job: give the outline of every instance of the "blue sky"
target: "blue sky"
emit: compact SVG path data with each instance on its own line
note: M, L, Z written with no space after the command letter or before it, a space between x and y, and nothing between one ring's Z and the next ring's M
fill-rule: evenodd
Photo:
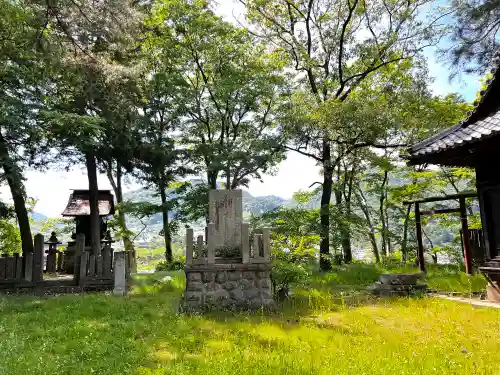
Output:
M67 202L70 193L70 189L87 188L88 184L86 175L82 169L76 169L68 172L54 171L45 172L29 171L25 172L26 182L26 189L29 196L39 200L34 210L50 217L58 217L63 210ZM290 153L285 161L276 168L277 172L274 176L268 175L263 175L263 181L252 181L249 187L250 193L256 196L263 195L277 195L289 199L295 191L306 189L314 182L319 180L319 169L312 160L296 153ZM430 75L434 80L431 87L434 93L440 95L456 92L460 94L468 101L473 101L477 92L480 88L479 77L464 75L449 82L449 68L436 57L436 49L428 48L425 52L428 63ZM241 10L233 0L225 0L219 6L218 10L226 19L239 14ZM100 189L112 189L105 175L99 175L98 180ZM1 186L0 191L0 199L10 202L10 194L7 186ZM125 184L125 191L139 189L140 185L133 183Z

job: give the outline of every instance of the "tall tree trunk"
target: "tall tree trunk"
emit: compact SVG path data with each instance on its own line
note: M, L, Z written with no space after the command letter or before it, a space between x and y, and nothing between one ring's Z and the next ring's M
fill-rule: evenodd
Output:
M169 212L167 204L167 198L165 190L166 188L166 184L162 175L159 182L159 186L158 186L161 199L162 207L163 231L164 238L165 244L165 256L167 263L171 263L173 260L171 237L169 225L169 220L168 216Z
M402 258L403 263L406 263L407 259L407 253L408 233L408 227L412 204L408 204L404 220L403 227L403 235L401 248Z
M0 135L0 164L3 168L7 182L9 186L13 200L15 210L19 227L22 246L22 252L24 256L28 253L33 253L34 248L30 225L28 212L26 206L24 195L25 193L23 183L22 181L23 177L17 166L10 156L6 142L1 133Z
M122 175L122 169L121 165L117 161L116 168L116 182L113 173L113 164L111 161L107 166L106 170L108 179L112 187L115 194L118 206L118 223L122 232L122 237L125 250L133 252L134 250L134 246L132 241L129 236L126 221L125 212L122 207L123 203Z
M229 164L226 169L226 190L232 189L231 188L231 172Z
M387 181L385 192L385 210L384 208L385 215L386 235L387 246L387 250L389 254L393 253L390 230L389 214L388 205L388 189L387 185L388 183Z
M340 236L342 251L343 258L344 262L349 263L352 261L352 256L350 234L349 226L346 221L350 214L347 201L344 210L345 217L341 218L341 221L339 222ZM337 187L334 191L336 205L340 207L342 205L342 201L343 195L340 187Z
M344 183L344 197L345 207L347 222L344 223L342 227L342 245L345 263L351 263L353 258L352 253L351 234L349 225L351 218L351 201L353 185L354 174L354 170L349 172L345 171L346 175L344 176L349 179L345 185Z
M384 176L381 187L381 192L379 200L379 213L381 224L381 245L382 257L385 259L387 255L387 229L385 219L384 209L385 193L385 186L387 181L388 175L388 170L384 171Z
M370 216L369 207L365 196L360 186L359 190L360 203L361 209L364 215L369 228L368 234L370 242L372 246L372 250L376 261L376 263L380 263L380 256L374 227Z
M94 152L89 152L85 154L86 160L86 164L89 186L89 195L90 217L90 241L92 254L97 256L100 252L101 248L101 222L99 214L98 198L99 190L98 192L97 169Z
M207 173L207 177L208 185L210 189L217 189L217 179L218 173L215 171L208 171Z
M333 180L333 167L331 164L331 148L327 139L323 139L323 148L322 153L324 162L323 165L323 179L320 214L321 233L320 250L320 270L331 270L330 248L329 244L330 218L330 204L332 192Z

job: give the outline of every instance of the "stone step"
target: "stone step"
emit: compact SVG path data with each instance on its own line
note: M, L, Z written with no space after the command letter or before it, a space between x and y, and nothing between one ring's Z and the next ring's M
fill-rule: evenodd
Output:
M417 285L417 281L423 276L422 273L415 273L411 274L384 274L380 276L379 281L381 284L394 285Z

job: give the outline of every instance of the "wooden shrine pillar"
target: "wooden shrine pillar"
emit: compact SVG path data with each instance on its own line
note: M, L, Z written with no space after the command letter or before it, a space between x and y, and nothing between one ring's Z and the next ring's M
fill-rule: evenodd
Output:
M420 210L420 204L417 202L415 202L415 213L416 231L418 247L417 250L417 256L420 270L423 272L426 272L424 257L424 249L422 235L422 228Z
M473 274L472 255L472 249L471 249L469 233L468 229L467 214L466 210L465 197L459 197L460 210L460 214L463 244L464 261L466 270L466 273L470 275Z

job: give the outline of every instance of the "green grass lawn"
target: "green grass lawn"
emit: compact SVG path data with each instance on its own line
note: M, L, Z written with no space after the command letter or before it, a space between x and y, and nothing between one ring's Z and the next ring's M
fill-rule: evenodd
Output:
M382 273L416 273L420 272L418 268L407 266L406 267L357 263L345 266L335 266L332 272L325 274L314 271L308 286L312 289L341 292L345 290L349 291L356 290L360 290L364 291L366 287L376 282ZM427 265L427 274L420 282L427 284L430 289L445 293L448 292L456 292L465 294L483 292L486 287L486 279L480 274L476 274L472 276L467 275L459 266L451 265Z
M373 299L359 291L353 294L337 293L334 287L362 280L366 283L371 282L366 275L340 281L334 273L315 277L314 282L304 290L300 290L281 308L279 313L184 315L177 313L178 303L183 291L184 277L182 272L175 272L171 282L154 282L162 275L137 276L133 290L127 298L103 294L71 295L44 298L28 297L0 297L0 375L45 374L329 374L489 374L499 374L500 352L500 310L474 308L468 305L432 298Z

